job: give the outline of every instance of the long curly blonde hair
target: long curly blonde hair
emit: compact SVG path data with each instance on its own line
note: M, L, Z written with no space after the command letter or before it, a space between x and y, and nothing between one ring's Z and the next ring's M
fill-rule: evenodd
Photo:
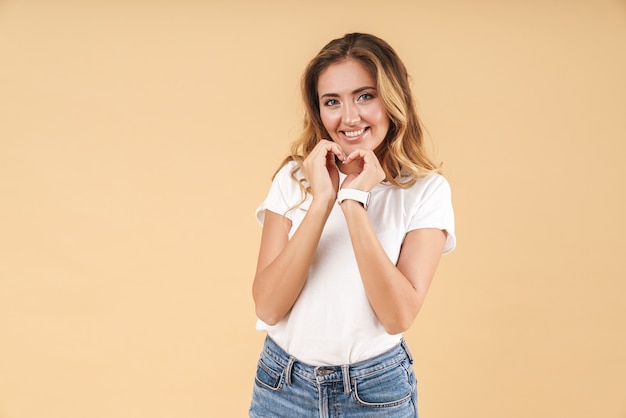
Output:
M424 144L422 129L410 87L408 74L405 66L391 46L383 40L371 34L352 33L331 41L311 60L304 72L301 82L301 92L305 107L302 133L291 147L291 153L282 163L280 167L290 161L296 161L299 165L292 171L292 177L299 182L304 193L309 192L305 180L296 178L295 174L299 169L303 160L308 156L320 139L331 138L321 121L318 89L318 80L322 72L331 65L349 59L359 61L376 79L378 91L390 121L390 125L387 135L375 152L386 175L385 181L399 187L409 187L419 178L431 172L439 172L439 167L428 157Z

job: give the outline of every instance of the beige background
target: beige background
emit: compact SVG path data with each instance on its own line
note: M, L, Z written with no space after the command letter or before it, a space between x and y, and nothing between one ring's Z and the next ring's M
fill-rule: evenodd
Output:
M300 113L298 81L306 62L329 40L351 31L372 32L391 42L412 72L420 112L453 189L459 246L444 258L425 306L407 337L417 358L421 416L428 418L626 417L625 179L626 169L626 3L617 0L523 1L472 0L381 1L207 1L3 0L0 11L0 418L245 417L262 336L254 330L254 313L250 290L260 232L252 213L269 188L270 177L298 130Z

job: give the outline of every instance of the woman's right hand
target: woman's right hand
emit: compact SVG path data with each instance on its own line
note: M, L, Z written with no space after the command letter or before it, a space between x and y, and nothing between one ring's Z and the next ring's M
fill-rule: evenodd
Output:
M345 160L345 155L341 148L334 142L322 139L314 148L303 162L304 175L310 186L314 201L326 202L329 205L334 203L339 186L339 171L335 161L335 156L341 161Z

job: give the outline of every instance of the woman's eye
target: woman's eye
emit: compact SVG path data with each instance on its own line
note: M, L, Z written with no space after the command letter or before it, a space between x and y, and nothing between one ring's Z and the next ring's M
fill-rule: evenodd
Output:
M358 98L359 101L369 100L375 97L371 94L369 93L365 93L361 95Z
M334 106L338 104L339 102L335 99L329 99L324 102L325 107L326 106Z

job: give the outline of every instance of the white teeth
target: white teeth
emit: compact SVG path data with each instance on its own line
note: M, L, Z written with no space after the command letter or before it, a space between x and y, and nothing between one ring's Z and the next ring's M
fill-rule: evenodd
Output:
M358 131L348 132L349 131L344 131L344 134L348 137L355 137L361 135L365 130L365 128L362 129Z

